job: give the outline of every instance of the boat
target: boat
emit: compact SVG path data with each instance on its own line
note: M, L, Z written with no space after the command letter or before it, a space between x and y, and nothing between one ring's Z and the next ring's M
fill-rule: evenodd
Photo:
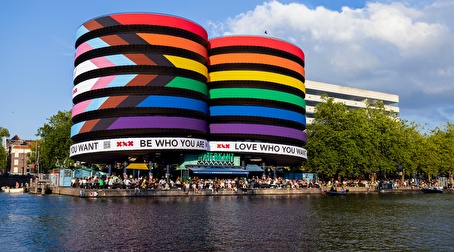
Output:
M327 195L334 196L344 196L348 195L348 190L344 191L338 191L330 189L331 190L325 191L326 196Z
M443 193L443 190L441 188L437 187L425 187L420 190L424 193Z
M14 188L6 187L2 187L2 191L6 193L23 193L25 192L24 188Z

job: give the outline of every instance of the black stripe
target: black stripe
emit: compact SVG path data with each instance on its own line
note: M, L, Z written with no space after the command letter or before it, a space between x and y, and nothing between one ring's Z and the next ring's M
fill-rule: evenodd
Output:
M138 128L136 129L129 129L111 130L107 130L93 131L79 134L75 135L71 138L76 143L86 141L108 139L112 138L129 137L186 137L190 135L195 138L199 138L206 139L208 133L200 131L185 129L146 129Z
M303 82L304 84L305 80L305 77L301 74L303 73L296 72L287 68L280 67L278 66L265 64L249 63L229 63L227 64L219 64L214 66L210 66L209 68L209 72L223 71L234 70L251 70L271 72L285 75L290 76L299 80Z
M96 119L118 117L119 115L124 116L180 116L184 115L185 117L198 119L208 121L208 114L197 111L191 110L171 108L147 108L125 107L120 108L116 108L102 109L81 113L77 115L72 118L73 123L76 123Z
M296 62L304 67L304 61L299 57L295 55L288 52L276 49L266 47L254 46L228 46L226 47L222 47L211 49L209 49L208 54L209 52L209 56L221 54L232 53L258 53L277 56L285 58Z
M157 66L141 65L135 66L120 66L110 67L92 70L81 74L77 76L74 80L74 85L76 85L83 81L94 78L112 75L129 74L133 73L140 74L148 74L171 75L175 75L190 78L204 83L208 80L204 75L190 70L177 68L173 67Z
M153 86L125 86L127 87L122 87L106 88L88 91L76 96L73 100L73 104L76 104L86 100L94 99L102 97L122 95L162 95L177 96L200 100L204 102L208 102L208 97L201 93L194 91L186 89L161 87Z
M208 82L208 89L219 88L240 88L238 87L247 88L245 87L252 88L259 88L284 92L292 94L305 98L305 94L302 90L289 86L283 84L279 84L271 82L262 81L242 80L234 80L230 81L222 81Z
M203 47L208 48L208 41L196 34L189 31L177 28L161 26L149 25L121 25L117 23L111 26L98 29L88 32L79 37L75 44L76 49L82 43L94 38L108 35L112 35L126 32L147 33L163 34L175 36L185 38L193 41L202 45Z
M208 60L200 54L180 48L171 47L163 46L153 46L148 44L144 45L130 45L112 46L95 49L86 52L80 55L76 58L74 62L74 67L81 63L85 61L93 58L111 55L118 54L132 53L141 54L151 53L172 55L186 58L194 60L204 65L208 65Z

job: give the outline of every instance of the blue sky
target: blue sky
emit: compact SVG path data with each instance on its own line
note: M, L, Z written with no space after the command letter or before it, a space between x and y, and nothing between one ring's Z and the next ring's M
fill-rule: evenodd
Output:
M432 128L454 122L454 15L454 0L363 1L355 0L319 0L285 1L227 0L205 1L200 0L132 1L83 0L75 1L27 1L17 0L3 2L0 11L0 86L0 127L7 128L12 136L17 135L23 139L35 139L38 128L44 125L53 114L72 109L71 99L75 34L81 24L93 18L107 14L123 12L149 12L175 15L194 21L206 29L210 38L231 34L263 35L263 31L267 30L269 36L289 41L299 46L306 54L306 79L396 94L400 96L401 118Z

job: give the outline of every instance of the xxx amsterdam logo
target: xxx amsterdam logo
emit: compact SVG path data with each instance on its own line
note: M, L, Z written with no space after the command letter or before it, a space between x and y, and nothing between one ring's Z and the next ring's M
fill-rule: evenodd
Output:
M132 147L134 146L134 142L132 141L120 141L118 142L117 143L117 147Z
M217 144L217 148L220 149L230 149L230 144Z

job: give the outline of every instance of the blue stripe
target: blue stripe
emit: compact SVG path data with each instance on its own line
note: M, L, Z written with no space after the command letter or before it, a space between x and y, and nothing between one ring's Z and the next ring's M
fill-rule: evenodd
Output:
M92 111L94 110L98 110L101 105L109 98L107 97L103 97L101 98L93 99L86 108L84 112Z
M107 59L111 62L117 66L132 65L136 65L136 63L135 63L125 56L121 54L119 55L113 55L105 56L106 60Z
M306 119L304 115L299 113L287 110L281 109L258 106L211 106L210 109L210 116L243 116L260 117L273 118L292 121L306 125Z
M117 87L122 87L124 86L137 76L137 74L129 74L125 75L119 75L114 78L107 86L106 88Z
M186 98L182 97L168 96L152 96L148 97L136 107L150 107L169 108L186 109L199 111L203 113L208 114L208 105L204 102L199 100Z
M108 44L101 39L99 38L93 38L95 39L88 40L86 43L90 45L93 49L104 48L102 47L107 47L110 45Z
M81 128L82 127L84 122L78 122L80 123L73 124L71 128L71 132L70 136L71 138L75 135L76 135L80 132Z
M88 32L90 31L84 26L80 26L76 32L76 40L83 35Z

